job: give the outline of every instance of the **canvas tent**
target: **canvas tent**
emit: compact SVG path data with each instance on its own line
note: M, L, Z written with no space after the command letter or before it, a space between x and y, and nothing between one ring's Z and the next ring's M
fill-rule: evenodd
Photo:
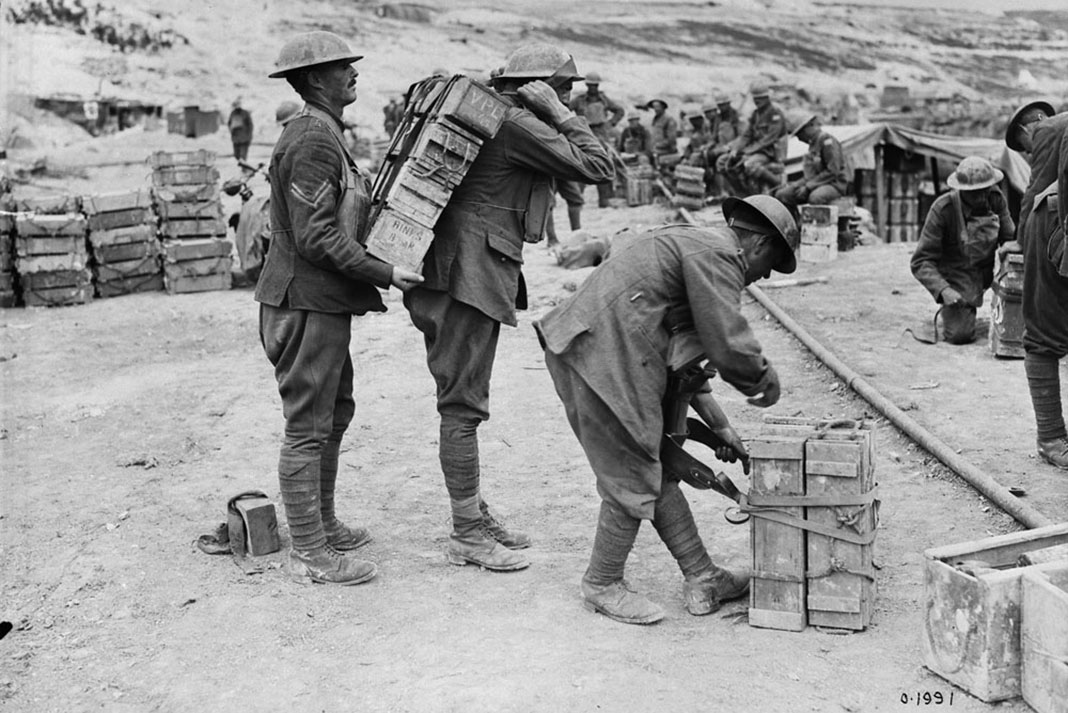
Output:
M1025 191L1030 177L1030 166L1022 155L1010 149L999 139L949 136L929 133L894 124L875 123L859 125L829 125L822 127L841 142L850 174L856 169L875 169L879 200L885 200L884 157L891 150L902 152L906 155L919 156L956 165L963 158L974 155L983 156L1004 172L1006 182L1011 191L1021 195ZM800 176L802 159L809 147L795 137L788 142L786 168L788 179ZM880 225L880 234L885 226Z

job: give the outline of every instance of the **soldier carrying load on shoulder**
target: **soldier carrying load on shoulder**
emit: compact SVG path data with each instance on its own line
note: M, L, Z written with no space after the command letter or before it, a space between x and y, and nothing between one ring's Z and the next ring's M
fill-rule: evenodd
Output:
M492 81L508 106L496 136L486 141L434 227L434 238L424 260L424 284L406 294L404 302L416 327L423 333L429 370L435 379L440 426L439 457L451 505L453 529L447 549L448 561L459 566L470 562L495 571L518 570L530 564L518 551L532 542L526 534L505 529L482 497L477 428L489 415L489 385L501 324L517 325L515 310L526 308L526 290L521 273L524 244L542 239L556 179L596 184L612 180L614 172L611 156L584 120L567 107L573 83L581 78L570 55L554 45L535 43L522 46L510 55L503 70Z

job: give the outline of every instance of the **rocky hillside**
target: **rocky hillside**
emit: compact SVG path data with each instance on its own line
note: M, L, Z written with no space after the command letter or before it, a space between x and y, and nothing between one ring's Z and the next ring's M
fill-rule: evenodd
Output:
M561 0L474 2L381 3L362 0L244 0L210 1L125 0L111 5L90 0L15 0L3 4L0 50L0 83L7 90L0 119L8 131L27 107L9 95L64 93L91 96L96 92L148 98L173 107L191 103L223 109L239 94L261 125L272 120L274 106L291 95L285 83L265 78L280 44L294 32L322 27L343 35L367 58L359 64L361 97L349 117L372 133L381 132L381 107L413 81L439 67L478 75L501 63L510 50L526 40L550 40L572 51L581 69L601 72L607 94L629 104L660 95L676 106L699 104L721 89L743 100L746 86L757 79L772 83L784 103L815 103L831 116L847 106L853 114L876 110L884 86L908 85L914 103L956 95L978 113L1038 93L1062 101L1068 94L1068 11L1008 11L1003 13L862 6L801 0L632 1L574 3ZM46 130L30 125L22 133Z

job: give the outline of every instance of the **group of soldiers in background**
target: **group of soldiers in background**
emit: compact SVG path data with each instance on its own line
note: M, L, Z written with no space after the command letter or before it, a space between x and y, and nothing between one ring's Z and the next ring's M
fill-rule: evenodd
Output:
M828 204L847 194L849 179L840 142L823 128L819 115L801 110L783 111L772 100L769 86L757 82L748 89L755 108L745 121L726 94L717 94L713 102L687 112L680 112L678 121L670 115L668 101L657 97L628 110L601 90L602 76L590 71L584 79L585 92L574 94L569 108L586 119L593 133L613 155L618 170L613 182L597 185L598 207L609 207L611 198L623 192L627 174L655 176L666 191L673 187L675 166L683 165L703 168L706 200L766 194L776 197L796 215L799 204ZM566 203L572 231L580 228L584 186L565 184L556 188ZM786 149L789 138L795 136L808 145L800 177L786 181ZM383 108L385 133L391 137L401 121L405 103L393 97ZM647 126L639 110L653 112ZM550 245L556 242L554 234L549 234Z

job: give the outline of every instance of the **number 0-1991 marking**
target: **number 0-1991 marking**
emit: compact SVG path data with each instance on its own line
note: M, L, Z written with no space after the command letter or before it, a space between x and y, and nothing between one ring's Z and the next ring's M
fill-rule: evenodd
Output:
M939 691L932 692L928 691L918 691L914 693L903 692L900 697L900 701L902 705L913 704L918 706L939 705L953 705L954 693L952 690L947 696Z

